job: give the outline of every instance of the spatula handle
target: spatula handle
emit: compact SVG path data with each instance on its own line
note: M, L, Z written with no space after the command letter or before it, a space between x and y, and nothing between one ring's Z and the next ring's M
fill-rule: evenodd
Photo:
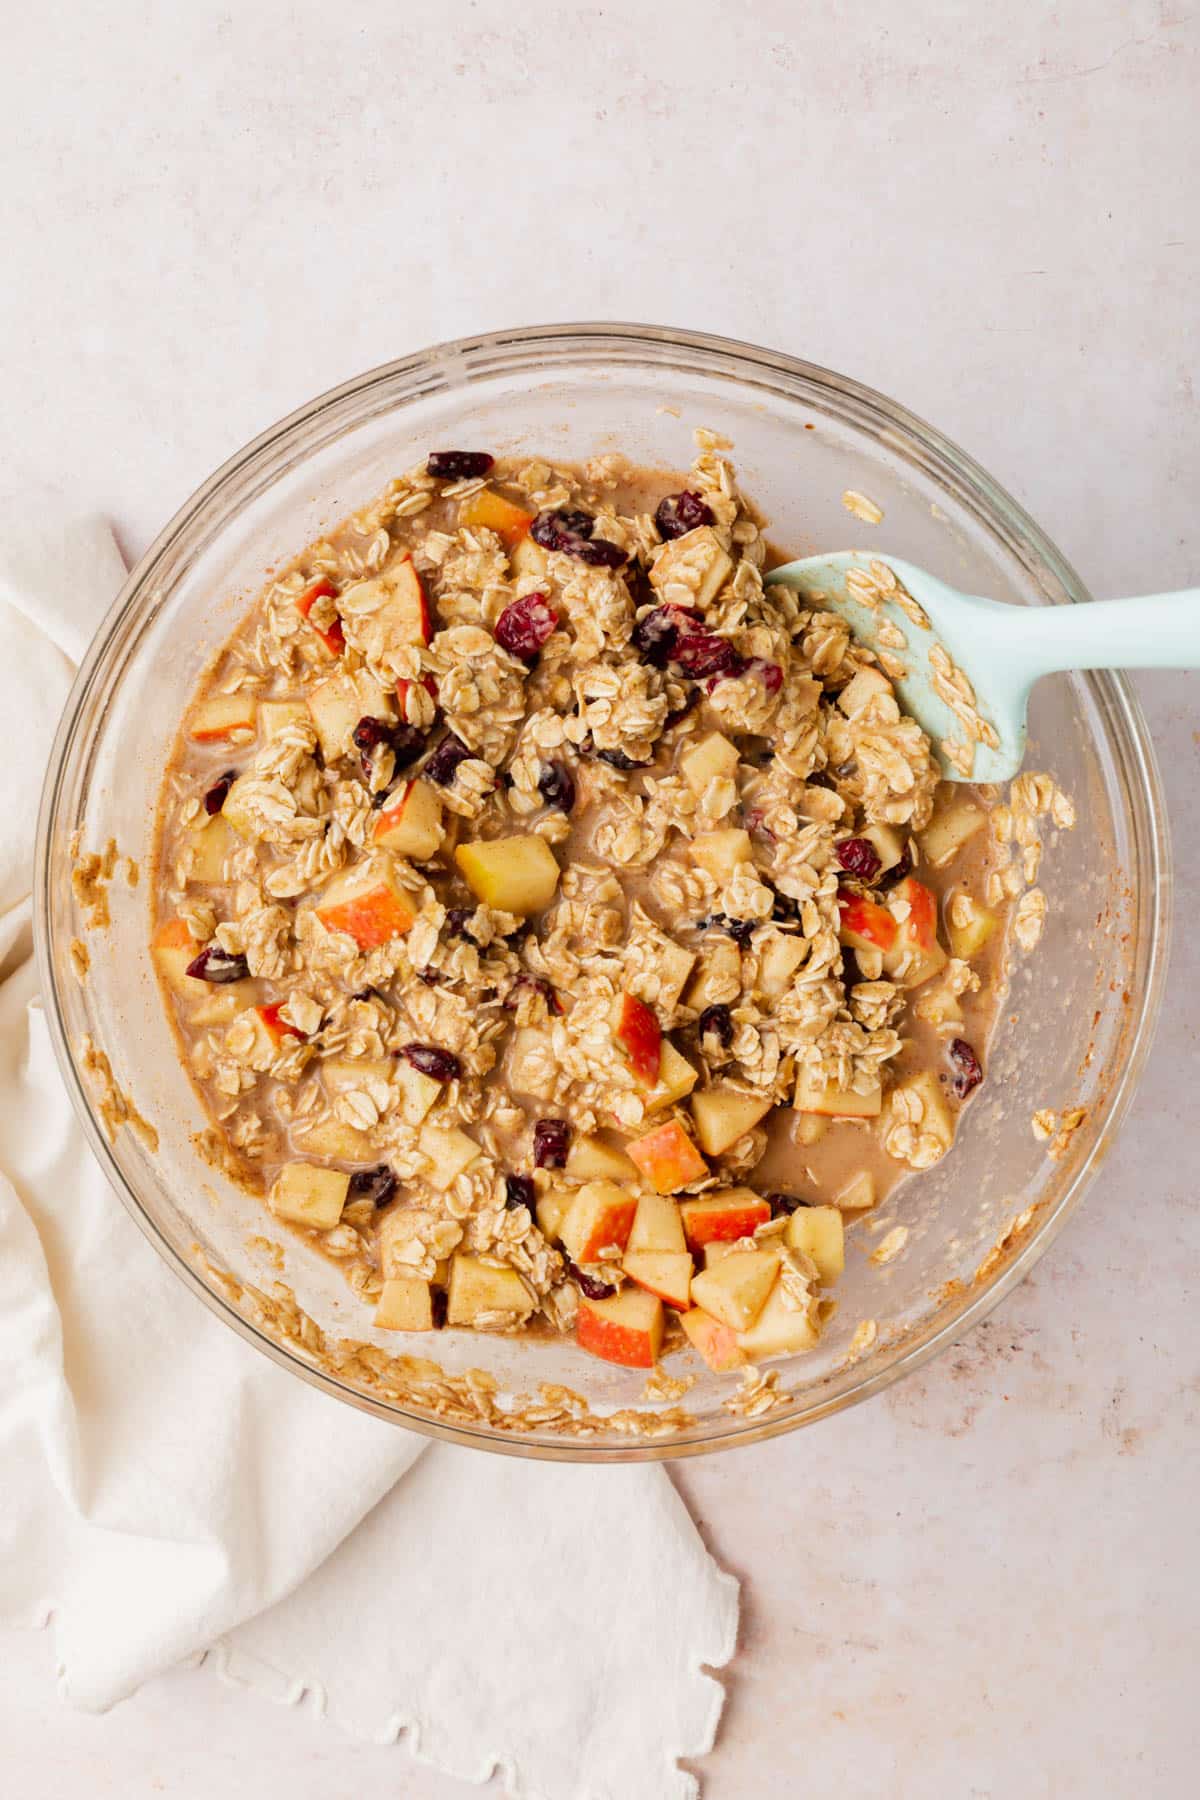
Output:
M1032 609L1021 616L1021 655L1032 679L1048 672L1073 669L1200 667L1200 587L1175 592L1069 606Z

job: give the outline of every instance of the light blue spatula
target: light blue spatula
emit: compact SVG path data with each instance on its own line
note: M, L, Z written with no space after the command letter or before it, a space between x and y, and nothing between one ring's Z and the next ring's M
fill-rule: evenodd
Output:
M947 780L1006 781L1018 773L1026 750L1026 708L1033 683L1048 672L1107 668L1200 668L1200 589L1079 605L1028 608L959 593L928 573L900 559L857 552L838 552L779 565L764 577L767 584L784 583L845 617L859 641L906 668L894 682L900 704L931 736ZM938 644L974 689L976 712L994 729L995 745L976 741L970 774L940 749L946 739L962 743L969 734L944 697L947 677L930 664L930 652ZM892 570L929 624L914 623L913 609L888 586L887 571ZM880 628L885 619L903 635L903 648L887 630L881 643Z

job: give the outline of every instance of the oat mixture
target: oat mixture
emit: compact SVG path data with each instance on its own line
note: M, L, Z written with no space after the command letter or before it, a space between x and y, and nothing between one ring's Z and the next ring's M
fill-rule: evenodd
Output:
M213 1120L213 1149L279 1219L338 1261L380 1330L573 1331L582 1350L637 1368L688 1344L718 1370L815 1347L844 1258L844 1223L950 1150L959 1109L982 1080L1010 912L1030 942L1039 926L1035 831L993 791L943 784L928 738L899 708L888 676L839 618L760 578L776 557L717 440L700 433L700 455L682 484L606 456L577 469L439 451L272 581L215 664L184 721L162 802L153 951L189 1072ZM1035 787L1025 812L1051 806ZM894 1233L876 1259L902 1252Z

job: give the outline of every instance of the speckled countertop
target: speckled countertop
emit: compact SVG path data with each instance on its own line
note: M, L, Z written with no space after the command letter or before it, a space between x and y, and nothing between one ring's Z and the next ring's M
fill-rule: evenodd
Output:
M9 202L0 304L7 384L0 493L44 481L115 517L126 552L137 553L200 478L260 427L343 376L436 339L490 326L569 318L637 318L725 331L845 369L929 416L1017 493L1101 596L1200 579L1195 323L1200 277L1200 18L1145 0L1080 0L1020 14L972 0L807 9L765 0L738 14L705 1L518 9L491 0L427 11L364 0L349 10L265 0L248 9L50 5L9 20L7 49L20 70L0 157ZM1200 1361L1195 1002L1200 974L1189 903L1200 882L1200 676L1138 678L1163 765L1178 850L1179 924L1167 1007L1141 1095L1088 1204L1022 1288L962 1345L865 1408L756 1451L684 1465L678 1480L715 1555L742 1578L745 1630L718 1749L702 1764L707 1800L782 1792L788 1771L814 1796L1088 1800L1193 1793L1198 1742L1194 1688ZM5 1637L0 1721L7 1786L32 1800L130 1797L449 1800L476 1791L420 1768L403 1751L352 1744L304 1712L288 1717L191 1669L158 1682L105 1720L70 1713L54 1699L49 1641Z

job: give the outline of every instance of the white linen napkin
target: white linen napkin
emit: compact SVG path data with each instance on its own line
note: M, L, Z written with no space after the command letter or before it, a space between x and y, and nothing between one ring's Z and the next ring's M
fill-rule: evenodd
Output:
M675 1762L711 1748L724 1693L701 1666L723 1667L735 1649L738 1586L713 1564L661 1468L534 1465L437 1444L362 1416L284 1373L236 1337L185 1290L133 1225L88 1150L58 1076L28 951L33 826L44 763L75 663L125 572L105 522L71 519L62 500L43 497L0 512L0 715L5 722L5 807L0 815L0 984L0 1624L56 1626L62 1694L82 1708L106 1709L155 1674L206 1651L227 1675L285 1700L313 1690L344 1727L380 1741L408 1731L410 1749L449 1772L480 1782L500 1767L509 1793L552 1800L681 1800L698 1786Z

